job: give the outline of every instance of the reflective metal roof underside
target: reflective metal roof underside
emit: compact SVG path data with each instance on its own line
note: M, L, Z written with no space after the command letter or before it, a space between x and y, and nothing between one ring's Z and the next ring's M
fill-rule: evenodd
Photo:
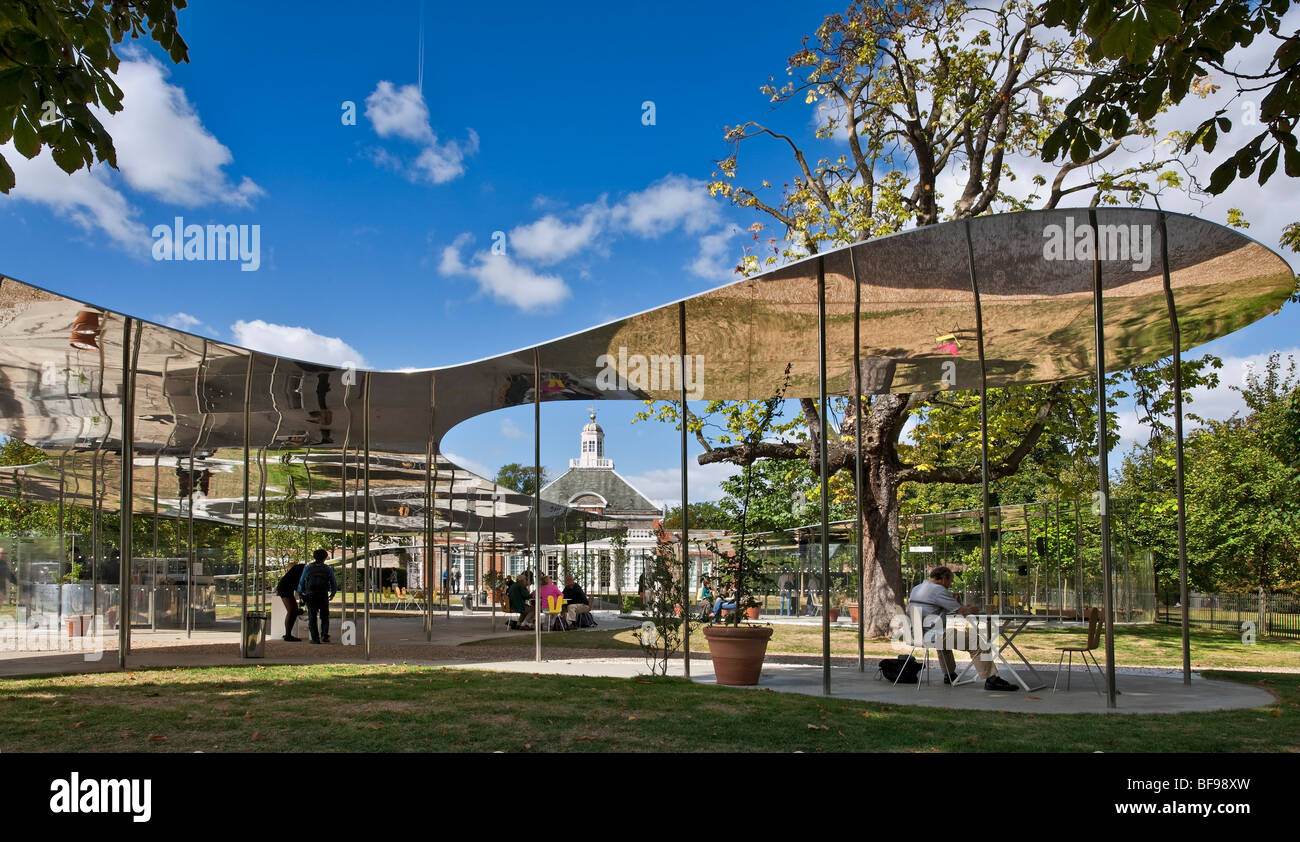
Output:
M825 253L829 392L850 394L855 272L861 288L861 345L865 390L874 393L976 388L979 383L973 270L982 303L988 383L996 387L1090 376L1093 365L1092 261L1079 243L1090 223L1087 209L987 216L912 230ZM206 470L209 488L198 501L203 516L235 523L242 513L244 394L249 391L253 452L266 454L267 499L294 497L320 528L335 528L357 493L343 494L342 473L352 482L358 472L364 373L277 357L136 320L135 511L152 513L156 473L160 512L179 513L186 484ZM371 372L372 521L380 531L421 531L426 449L465 419L533 401L533 350L541 362L541 400L677 399L677 383L645 379L633 367L639 359L665 362L679 353L679 308L676 302L556 340L484 360L423 371ZM0 472L0 493L56 499L62 453L68 502L88 503L93 473L109 509L116 509L125 316L0 275L0 432L48 451L45 465ZM685 299L687 353L703 359L692 399L762 399L776 392L790 367L789 397L817 395L817 257ZM1190 216L1167 214L1168 253L1185 350L1233 331L1279 309L1294 288L1294 274L1281 256L1237 232ZM1171 353L1157 211L1098 208L1108 371L1156 360ZM446 525L450 493L453 529L474 531L490 520L492 483L438 458L435 528ZM531 542L531 498L513 494L499 511L501 531ZM543 502L543 539L563 509ZM254 464L254 491L260 490L264 472ZM610 383L611 367L628 382Z

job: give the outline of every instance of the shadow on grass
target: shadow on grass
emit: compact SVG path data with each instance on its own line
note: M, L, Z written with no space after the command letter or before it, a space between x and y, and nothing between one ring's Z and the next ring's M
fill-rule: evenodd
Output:
M755 752L824 751L1066 751L1201 752L1300 751L1299 676L1274 674L1250 677L1279 696L1278 705L1241 711L1163 715L1045 715L933 709L698 685L676 678L614 679L496 673L407 666L323 665L195 668L0 680L0 751L221 751L332 752L715 751L720 747Z

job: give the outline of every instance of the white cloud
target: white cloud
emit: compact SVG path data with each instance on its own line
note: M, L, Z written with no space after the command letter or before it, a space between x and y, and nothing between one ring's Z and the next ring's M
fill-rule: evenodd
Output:
M641 237L656 238L679 227L688 233L699 233L717 224L721 218L718 203L709 195L706 182L679 175L669 175L639 192L630 194L614 210L614 220Z
M722 282L738 280L739 276L734 271L740 260L741 252L733 246L732 239L743 231L739 227L733 224L721 230L702 236L699 242L699 251L696 257L689 265L690 270L699 277Z
M207 333L213 333L212 329L198 318L183 312L178 312L162 318L162 323L173 328L192 333L202 332Z
M232 184L223 169L234 160L230 150L206 129L182 89L166 82L166 68L152 57L142 57L121 63L116 79L124 92L123 110L112 116L101 110L98 115L114 139L120 170L128 185L136 190L173 204L195 206L215 203L246 207L264 191L246 177L238 185Z
M377 134L385 138L395 136L419 143L429 142L435 139L430 123L430 114L423 96L416 85L408 85L397 88L389 81L380 81L375 89L366 99L365 115L371 122Z
M236 343L246 348L299 360L334 365L352 364L360 368L368 367L360 352L339 338L320 335L307 328L274 324L259 320L248 321L240 320L231 326L231 332Z
M145 253L151 243L147 228L138 221L140 212L115 184L120 177L130 189L172 204L188 206L223 204L246 207L264 191L246 177L234 185L223 169L233 160L230 151L205 129L182 89L166 82L166 68L156 60L140 53L127 53L133 57L120 63L116 79L124 94L124 110L112 115L97 106L94 111L114 139L120 176L103 164L69 174L56 167L47 149L30 162L17 153L9 143L0 148L15 171L17 184L10 197L44 204L89 232L97 229L125 250Z
M626 479L656 505L662 506L666 503L670 508L680 505L681 491L680 469L653 469L636 475L626 475ZM700 466L692 458L688 463L688 484L690 501L719 501L725 494L720 484L739 470L737 466L718 463Z
M419 144L423 148L409 163L385 149L370 150L376 164L404 173L410 180L441 184L453 180L466 172L465 158L475 155L479 148L479 137L473 129L467 129L467 141L440 141L432 128L427 105L417 85L406 85L399 88L387 81L380 81L375 89L366 99L365 115L381 138L399 138Z
M474 254L468 263L461 259L459 250L466 241L463 234L454 244L444 249L440 263L440 272L445 275L467 275L475 279L481 291L526 312L548 310L570 296L570 289L560 276L542 274L519 264L504 254L496 255L485 251Z
M500 427L500 434L506 438L518 440L525 438L525 434L514 421L508 418L504 418L501 422Z
M124 250L147 254L152 242L148 228L138 221L139 209L132 205L123 194L111 186L107 167L98 164L91 171L81 170L68 175L56 165L47 149L30 161L26 159L9 144L0 145L0 150L15 172L16 186L9 195L13 199L30 201L45 205L88 232L98 229Z
M514 228L510 233L509 243L514 252L523 258L547 265L563 260L590 246L601 232L608 220L609 208L601 202L586 207L580 219L572 224L566 223L554 214L549 214L531 223Z

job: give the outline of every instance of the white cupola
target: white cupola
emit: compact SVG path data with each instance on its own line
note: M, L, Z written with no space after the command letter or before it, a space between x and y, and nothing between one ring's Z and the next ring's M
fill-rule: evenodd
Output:
M613 468L613 461L604 457L604 431L596 421L596 413L594 409L590 409L590 421L582 428L580 458L576 460L570 460L570 468Z

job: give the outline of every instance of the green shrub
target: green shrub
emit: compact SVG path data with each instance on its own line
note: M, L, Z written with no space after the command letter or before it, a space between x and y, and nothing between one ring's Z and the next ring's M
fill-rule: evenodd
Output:
M642 601L640 596L634 595L624 595L622 599L622 612L629 613L642 608Z

